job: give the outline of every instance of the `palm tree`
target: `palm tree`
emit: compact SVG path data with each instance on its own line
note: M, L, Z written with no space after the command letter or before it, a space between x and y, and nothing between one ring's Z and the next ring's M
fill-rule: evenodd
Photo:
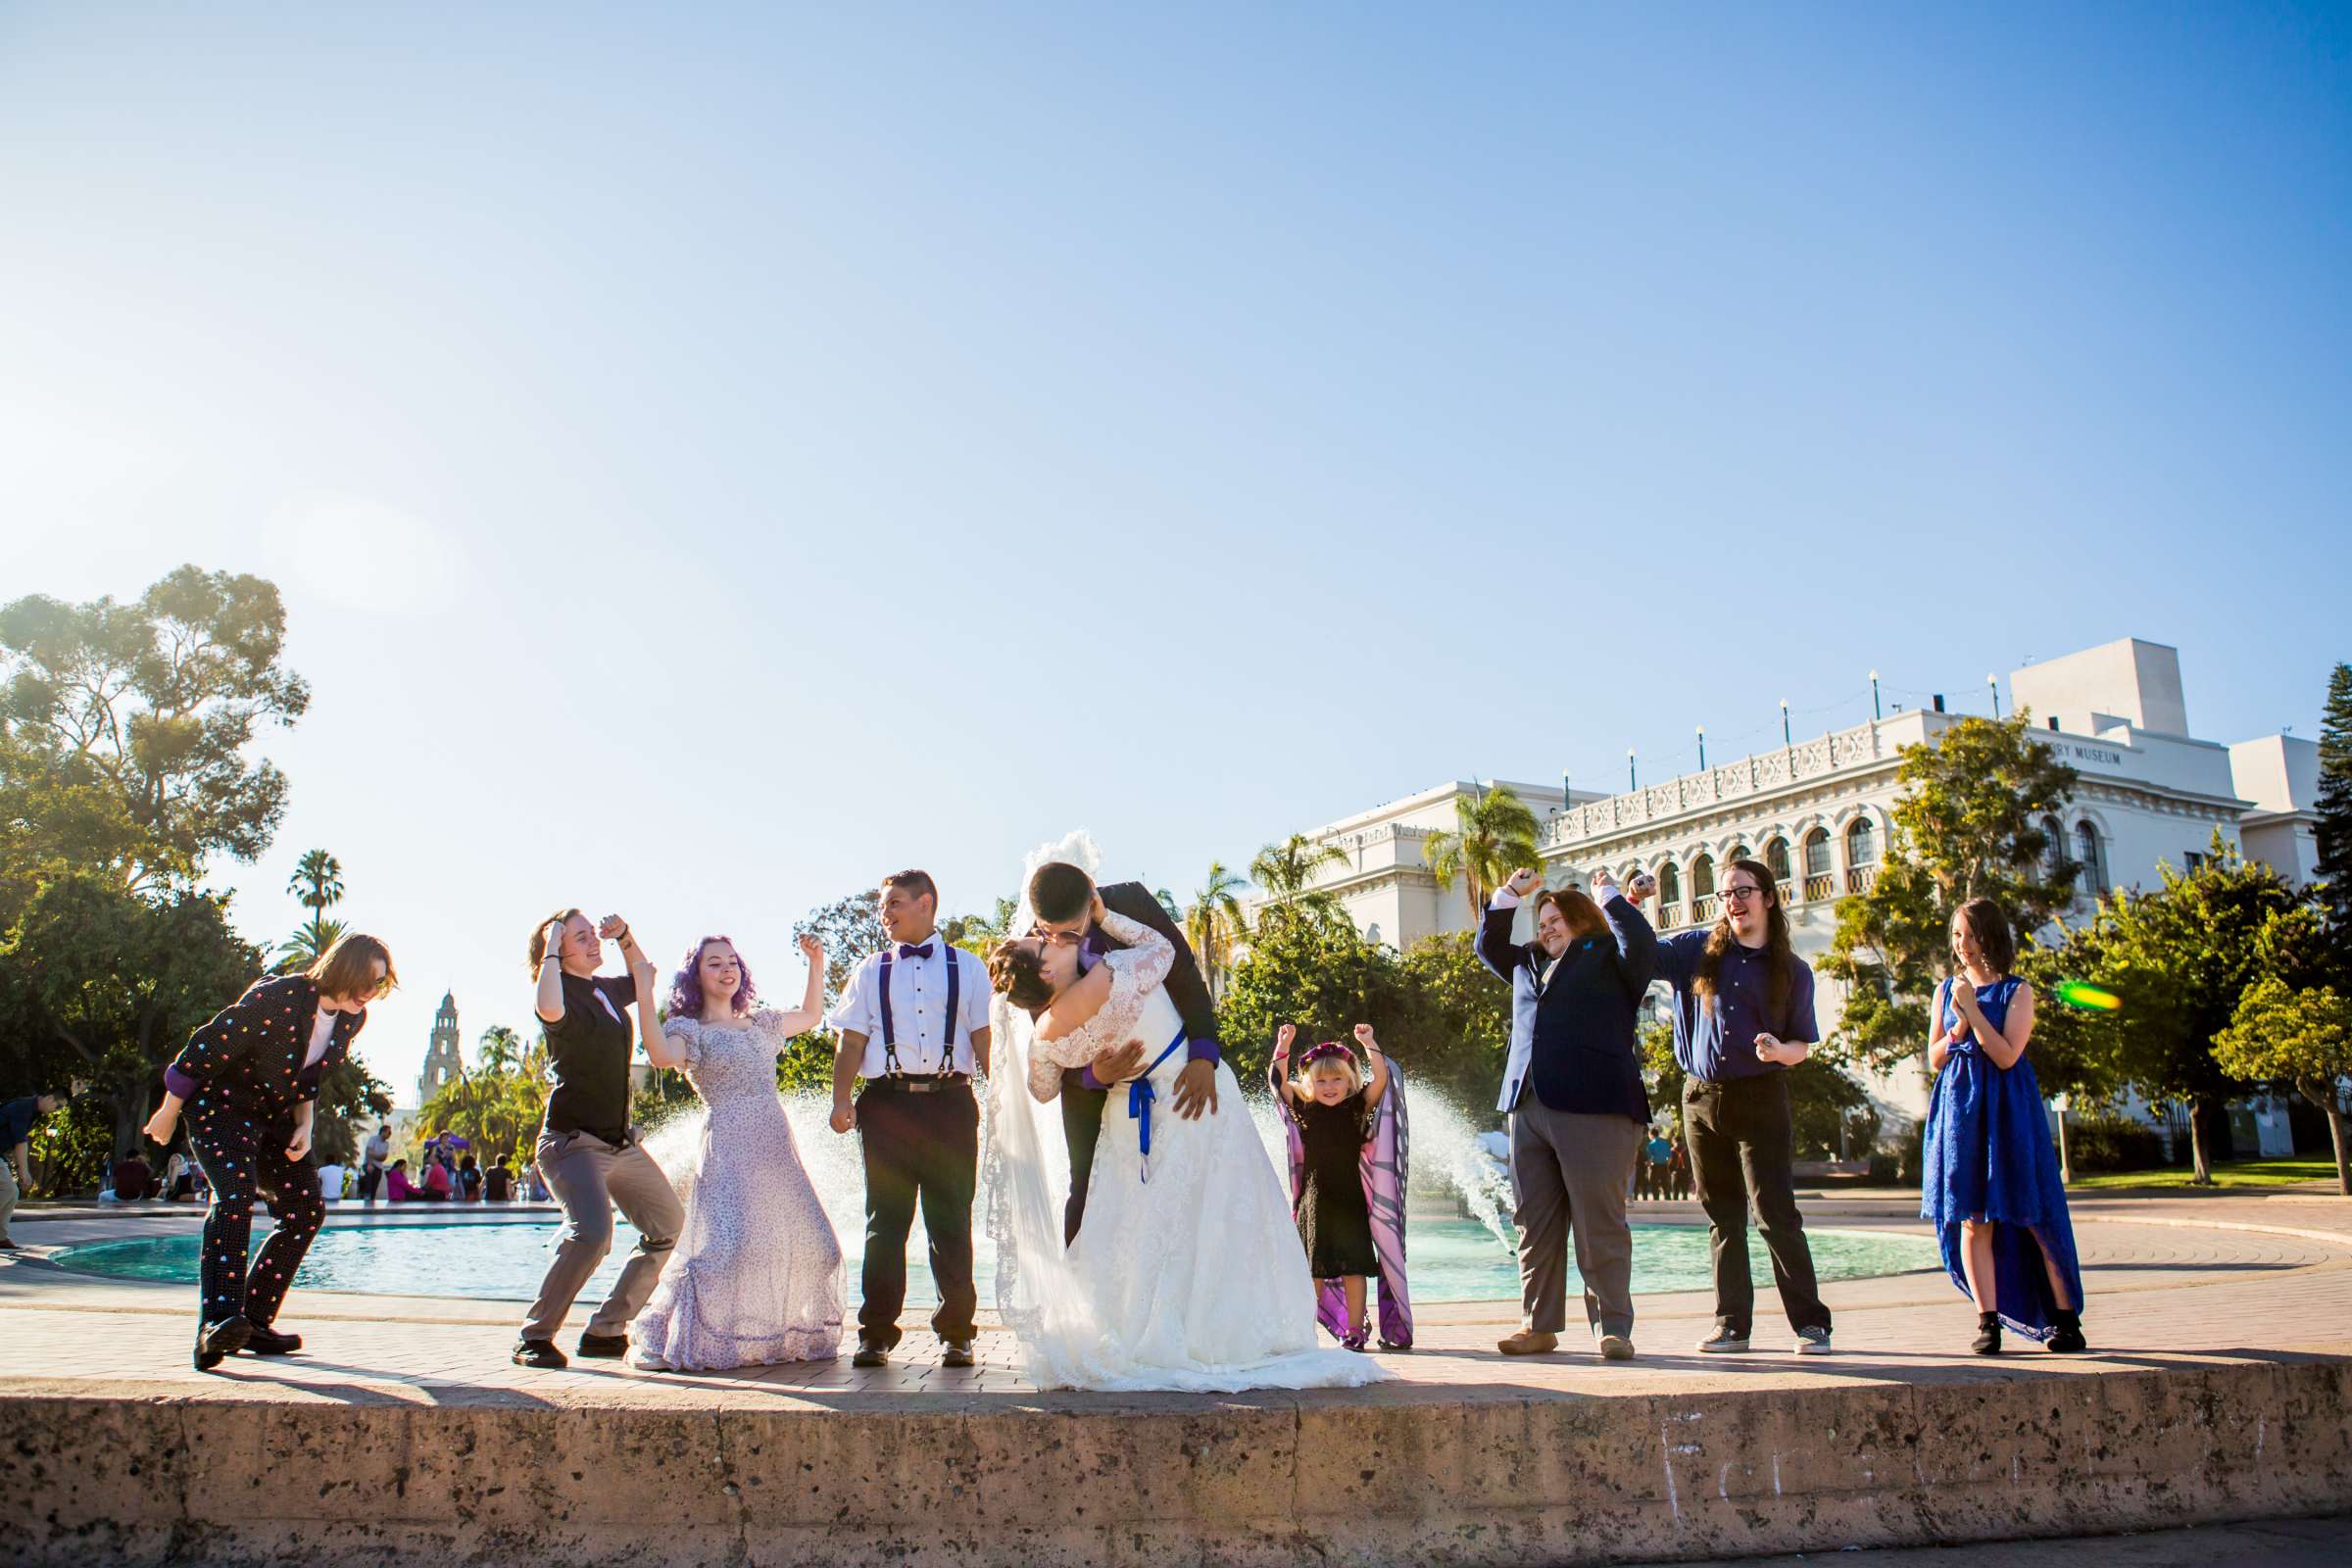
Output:
M348 930L345 922L318 915L298 928L296 933L279 947L278 972L290 974L309 969Z
M1250 863L1250 876L1268 896L1269 906L1261 916L1289 918L1299 912L1319 922L1335 925L1348 919L1336 897L1312 886L1318 873L1327 868L1343 868L1349 864L1346 853L1335 846L1316 843L1296 832L1280 844L1264 846Z
M1183 917L1183 928L1193 948L1212 996L1216 995L1238 945L1248 937L1248 924L1235 891L1248 886L1247 880L1228 871L1220 861L1212 860L1205 879Z
M996 899L994 913L990 915L973 914L949 917L939 922L950 944L984 956L1010 935L1010 927L1016 911L1015 901L1001 896Z
M313 849L302 856L287 888L312 913L311 920L280 948L284 968L306 967L323 955L346 928L342 922L327 920L323 910L342 900L346 892L338 859L324 849Z
M1537 865L1539 824L1533 812L1507 786L1498 786L1472 796L1457 796L1454 803L1456 821L1454 830L1434 832L1424 843L1425 861L1441 888L1449 887L1457 875L1464 880L1472 927L1478 925L1492 892L1517 868Z
M508 1074L518 1072L522 1065L524 1047L520 1036L510 1025L492 1025L484 1031L478 1042L477 1070L485 1073Z

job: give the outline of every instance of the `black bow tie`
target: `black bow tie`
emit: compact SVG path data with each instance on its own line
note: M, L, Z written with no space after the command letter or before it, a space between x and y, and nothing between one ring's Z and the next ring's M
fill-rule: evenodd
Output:
M899 957L930 959L934 953L934 944L928 943L921 946L902 945L899 951Z

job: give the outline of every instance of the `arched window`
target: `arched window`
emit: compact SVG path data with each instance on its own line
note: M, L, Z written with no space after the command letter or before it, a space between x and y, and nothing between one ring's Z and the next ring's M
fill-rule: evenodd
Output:
M1869 817L1857 817L1845 831L1847 857L1846 891L1850 894L1866 893L1875 882L1878 866L1878 848L1875 828Z
M2081 884L2084 891L2094 897L2103 896L2107 890L2106 876L2100 841L2095 827L2088 819L2078 822L2076 830L2076 858L2082 864Z
M1671 910L1681 903L1682 895L1679 869L1671 859L1661 863L1656 872L1660 901L1665 909Z
M1789 845L1784 837L1776 837L1767 845L1764 858L1776 881L1788 881L1791 875L1791 862Z
M1804 876L1803 897L1808 902L1827 899L1834 894L1831 841L1826 829L1816 826L1806 834L1802 852Z
M1741 843L1735 846L1726 858L1726 863L1741 859L1753 858L1751 852L1747 844Z
M1691 895L1691 919L1700 924L1714 921L1716 911L1714 861L1708 855L1702 853L1692 860L1690 867Z
M2056 878L2063 866L2066 856L2066 839L2063 827L2056 816L2044 816L2039 825L2045 841L2042 858L2042 871L2045 877Z

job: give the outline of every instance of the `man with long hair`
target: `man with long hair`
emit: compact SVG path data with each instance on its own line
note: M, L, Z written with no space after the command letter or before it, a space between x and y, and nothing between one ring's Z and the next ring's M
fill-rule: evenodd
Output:
M1656 974L1675 990L1674 1048L1685 1073L1684 1117L1698 1199L1710 1221L1717 1325L1696 1348L1709 1352L1740 1352L1749 1348L1754 1292L1748 1269L1746 1227L1751 1190L1759 1229L1771 1255L1775 1280L1801 1355L1831 1350L1831 1314L1822 1300L1794 1195L1792 1124L1785 1071L1805 1059L1817 1038L1812 970L1791 951L1787 918L1770 868L1743 858L1731 862L1720 890L1724 912L1711 929L1667 935L1658 942Z

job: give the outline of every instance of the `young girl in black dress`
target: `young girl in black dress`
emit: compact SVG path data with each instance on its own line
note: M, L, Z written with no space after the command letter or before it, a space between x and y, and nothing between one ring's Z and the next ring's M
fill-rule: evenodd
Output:
M1348 1348L1363 1349L1367 1341L1366 1280L1381 1273L1360 1161L1376 1130L1376 1111L1388 1087L1390 1070L1370 1025L1359 1022L1352 1031L1371 1067L1368 1078L1345 1044L1327 1041L1305 1051L1294 1078L1288 1058L1298 1030L1294 1024L1281 1025L1269 1073L1270 1086L1295 1119L1302 1147L1302 1179L1295 1211L1312 1278L1339 1282L1346 1296Z

